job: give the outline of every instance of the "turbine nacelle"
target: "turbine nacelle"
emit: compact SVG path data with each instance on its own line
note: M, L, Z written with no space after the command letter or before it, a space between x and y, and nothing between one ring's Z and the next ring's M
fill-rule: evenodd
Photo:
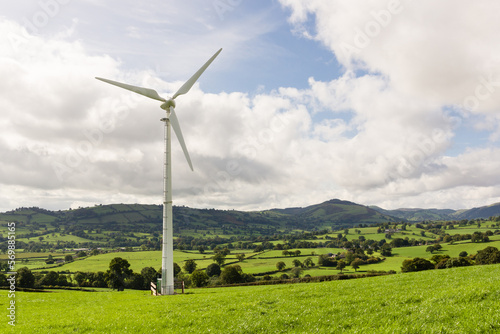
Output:
M161 108L167 111L169 111L171 107L174 108L175 108L176 105L174 100L172 99L167 100L165 103L164 102L161 106Z

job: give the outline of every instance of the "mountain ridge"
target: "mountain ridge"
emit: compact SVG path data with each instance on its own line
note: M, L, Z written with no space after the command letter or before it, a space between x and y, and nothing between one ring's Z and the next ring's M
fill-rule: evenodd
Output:
M216 209L198 209L181 206L174 206L174 234L178 235L201 233L211 235L250 235L255 234L266 235L296 231L312 231L350 228L365 224L407 221L412 222L434 220L456 220L486 218L493 216L500 216L500 203L464 210L407 208L387 210L374 206L367 206L339 199L332 199L322 203L301 207L255 211L220 210ZM49 228L59 228L70 231L99 230L152 233L161 229L162 221L162 206L142 204L111 204L60 211L52 211L39 208L22 208L0 213L0 221L6 222L15 221L27 229Z

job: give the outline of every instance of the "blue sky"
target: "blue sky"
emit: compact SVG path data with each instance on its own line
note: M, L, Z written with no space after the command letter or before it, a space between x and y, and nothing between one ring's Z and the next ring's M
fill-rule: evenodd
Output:
M391 209L401 207L469 208L500 202L500 50L496 34L500 27L496 14L500 6L494 1L483 1L482 7L464 0L435 2L387 1L260 0L160 1L35 0L4 4L0 18L0 72L1 76L0 117L0 211L23 206L38 206L55 210L104 203L161 203L162 145L161 108L154 102L95 80L98 76L158 90L162 96L171 96L219 47L224 49L188 94L177 99L177 111L195 171L188 170L178 143L173 142L174 180L174 205L248 210L310 205L334 198Z

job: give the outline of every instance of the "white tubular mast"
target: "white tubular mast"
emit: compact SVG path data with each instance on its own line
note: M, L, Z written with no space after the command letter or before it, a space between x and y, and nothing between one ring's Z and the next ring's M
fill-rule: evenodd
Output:
M172 201L172 177L171 154L171 129L173 129L178 139L186 159L191 170L193 170L192 163L184 141L178 118L175 112L175 98L181 95L188 93L198 79L223 49L219 49L190 79L186 81L170 99L166 99L162 97L153 89L130 85L107 79L96 77L99 80L156 100L162 102L161 108L166 111L166 117L161 119L165 124L165 132L164 139L165 143L164 158L164 175L163 180L164 184L163 205L163 230L162 253L162 268L161 295L174 295L173 241L173 224Z

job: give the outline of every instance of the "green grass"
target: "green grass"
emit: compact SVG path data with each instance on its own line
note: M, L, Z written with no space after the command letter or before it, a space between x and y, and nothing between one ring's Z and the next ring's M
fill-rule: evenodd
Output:
M48 244L57 244L58 241L62 241L67 242L73 241L77 243L98 243L101 241L96 241L84 238L77 236L67 234L63 235L60 234L62 233L54 233L54 237L51 232L51 234L49 234L43 235L43 243ZM17 241L22 241L28 243L31 241L39 242L39 237L23 238L22 237L17 239Z
M158 270L161 266L161 251L142 251L140 252L114 252L92 256L77 260L48 270L78 272L76 271L90 272L105 271L109 269L109 264L112 259L116 257L120 257L125 259L131 264L130 268L135 272L140 272L143 267L153 267ZM204 268L214 261L210 258L214 255L212 253L200 254L197 252L188 252L174 251L174 262L176 262L182 267L184 263L187 259L195 259L199 268ZM36 265L29 263L28 268L39 267L46 264L42 261ZM228 255L228 261L236 261L235 255ZM19 268L25 266L25 263L17 265Z
M457 268L352 280L288 285L186 290L189 294L159 297L150 296L149 291L102 292L57 291L49 293L16 292L17 318L16 333L230 333L497 333L500 329L500 265ZM0 332L11 333L5 318L0 325ZM5 313L7 298L1 298L0 307Z

